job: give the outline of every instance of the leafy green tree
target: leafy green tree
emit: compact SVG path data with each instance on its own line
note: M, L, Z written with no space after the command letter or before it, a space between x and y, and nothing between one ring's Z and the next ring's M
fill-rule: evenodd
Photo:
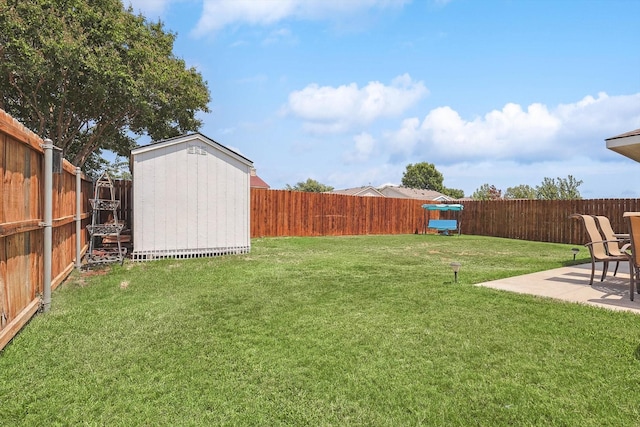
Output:
M64 156L75 165L82 166L103 150L110 150L121 156L129 157L129 149L135 147L137 138L144 135L157 140L196 130L202 125L195 115L201 111L208 112L209 91L200 74L172 53L175 34L165 31L161 22L147 22L143 16L134 14L132 8L125 9L120 0L0 0L0 107L45 139L50 137L55 145L63 149Z
M547 177L545 177L540 185L536 187L537 198L544 200L556 200L560 198L559 189L555 179Z
M293 186L286 184L285 189L294 191L315 192L325 192L332 191L335 187L325 185L313 179L309 178L304 182L299 182Z
M504 199L537 199L537 194L536 189L528 185L520 185L513 187L508 187L504 194Z
M560 198L564 200L577 200L582 199L581 195L578 188L583 182L582 180L576 180L571 174L566 178L558 178L558 183Z
M402 181L402 185L408 188L421 189L437 191L453 198L460 198L464 197L464 191L457 189L447 188L443 185L444 177L436 168L434 164L426 162L419 163L406 165L406 170L403 174Z
M440 192L444 189L443 182L444 178L442 174L436 169L434 164L425 162L413 164L408 164L402 178L402 185L409 188L432 190Z
M578 200L582 198L578 189L582 184L582 180L575 179L572 175L569 175L565 178L558 177L557 179L545 177L540 185L536 187L536 192L539 199L546 200Z
M456 199L460 199L464 198L464 191L460 189L453 189L445 187L444 186L442 193L452 198Z
M578 189L578 187L584 182L581 180L576 180L571 174L566 178L557 177L557 180L552 178L546 177L542 181L541 185L536 187L537 198L545 200L556 200L560 199L565 200L574 200L582 198Z
M494 186L496 185L490 185L486 183L482 185L473 193L472 198L475 200L498 200L502 198L502 191Z

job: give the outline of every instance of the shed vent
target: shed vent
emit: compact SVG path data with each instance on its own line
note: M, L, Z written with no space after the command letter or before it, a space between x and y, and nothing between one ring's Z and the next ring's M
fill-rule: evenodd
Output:
M207 154L205 149L202 147L195 145L190 145L188 148L188 154L205 155Z

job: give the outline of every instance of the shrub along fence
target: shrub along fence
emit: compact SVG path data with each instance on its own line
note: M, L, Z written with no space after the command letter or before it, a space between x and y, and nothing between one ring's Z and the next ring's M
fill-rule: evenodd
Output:
M0 348L1 350L41 306L44 289L44 178L44 141L5 113L0 109L0 172L3 178L0 188L0 305ZM76 168L64 160L61 173L54 173L52 181L52 221L51 225L52 245L51 268L51 286L54 290L73 269L76 256ZM82 231L89 222L88 200L91 194L92 182L81 176L81 207ZM86 249L87 237L84 231L80 235L81 246Z

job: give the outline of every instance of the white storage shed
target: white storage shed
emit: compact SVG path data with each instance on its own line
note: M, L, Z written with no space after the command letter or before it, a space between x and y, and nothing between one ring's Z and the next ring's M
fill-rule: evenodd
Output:
M199 133L194 133L164 140L132 150L133 198L133 260L142 260L164 258L186 258L250 252L250 174L253 164L249 159Z

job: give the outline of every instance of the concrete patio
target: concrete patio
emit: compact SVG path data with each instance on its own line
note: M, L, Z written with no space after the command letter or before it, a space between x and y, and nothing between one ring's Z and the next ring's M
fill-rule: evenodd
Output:
M640 295L636 293L634 302L629 299L629 264L625 262L620 264L616 277L612 276L616 263L609 264L609 271L604 281L600 282L602 263L597 263L593 286L589 285L591 267L590 263L544 271L530 274L481 283L475 285L503 290L598 306L610 309L630 311L640 314Z

